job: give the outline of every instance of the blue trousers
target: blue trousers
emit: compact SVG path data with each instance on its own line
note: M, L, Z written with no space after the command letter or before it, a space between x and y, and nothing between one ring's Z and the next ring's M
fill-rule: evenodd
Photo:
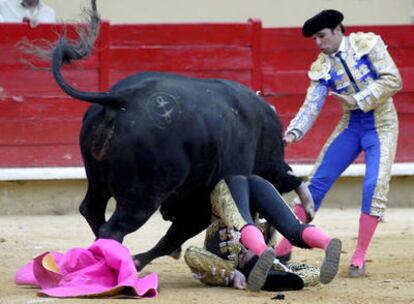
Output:
M363 213L370 214L372 201L379 177L381 150L381 145L375 124L374 110L366 113L360 110L355 110L350 112L348 124L333 140L326 148L324 154L319 157L320 163L317 167L314 174L311 178L309 188L315 203L315 209L318 210L326 194L333 184L342 173L357 157L363 150L365 154L366 172L363 183L362 203L361 210Z

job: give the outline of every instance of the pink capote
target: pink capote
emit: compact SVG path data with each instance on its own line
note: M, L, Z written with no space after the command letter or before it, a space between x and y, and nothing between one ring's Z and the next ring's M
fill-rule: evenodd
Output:
M46 252L36 258L17 271L15 275L15 283L21 285L32 285L41 287L40 294L56 297L108 296L121 295L132 295L138 297L145 297L152 298L157 296L158 278L157 273L151 273L142 278L139 278L129 250L117 241L106 239L97 239L88 249L78 248L71 249L64 254L56 252Z

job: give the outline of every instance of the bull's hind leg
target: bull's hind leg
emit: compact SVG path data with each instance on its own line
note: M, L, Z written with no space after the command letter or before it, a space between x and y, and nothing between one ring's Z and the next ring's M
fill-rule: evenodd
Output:
M172 222L173 222L167 232L155 246L147 252L135 255L134 259L137 269L140 270L144 268L148 263L157 258L162 256L169 255L181 247L184 242L198 234L207 227L210 222L211 213L208 195L200 190L197 195L174 202L174 216Z
M92 230L95 236L98 237L98 233L100 228L105 222L105 213L110 194L106 191L104 187L100 187L94 184L89 181L87 193L79 208L80 213L82 214L88 223Z
M153 260L159 257L171 254L171 253L180 248L183 243L196 235L206 228L208 224L208 221L196 220L196 218L190 219L189 218L185 220L179 219L174 221L168 230L166 234L153 248L148 251L144 253L138 254L134 256L134 260L137 270L141 270L149 263Z

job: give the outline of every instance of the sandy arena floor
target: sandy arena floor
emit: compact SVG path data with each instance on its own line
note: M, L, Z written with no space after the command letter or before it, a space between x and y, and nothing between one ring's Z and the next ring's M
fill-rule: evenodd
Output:
M283 292L285 300L271 299L278 293L274 292L254 293L227 288L207 287L192 279L190 273L183 260L174 260L169 257L160 258L148 266L143 273L153 271L158 272L160 281L158 300L139 300L140 303L199 303L203 304L230 303L259 303L263 304L276 303L344 303L361 304L414 303L414 209L388 209L385 222L380 224L368 254L367 269L368 276L362 279L348 279L346 274L352 252L356 242L358 214L358 210L324 209L319 213L315 224L325 229L330 235L340 237L343 242L343 253L338 277L329 285L310 287L301 291ZM16 286L13 281L14 272L33 257L45 251L52 250L64 251L73 247L87 247L93 240L92 235L85 221L78 214L57 216L0 216L0 303L74 303L134 303L136 299L59 299L40 297L36 296L36 289ZM169 224L163 221L157 213L140 231L126 237L125 243L133 253L148 249L163 235ZM323 256L321 251L295 249L294 260L319 265ZM185 243L184 247L202 244L203 234Z

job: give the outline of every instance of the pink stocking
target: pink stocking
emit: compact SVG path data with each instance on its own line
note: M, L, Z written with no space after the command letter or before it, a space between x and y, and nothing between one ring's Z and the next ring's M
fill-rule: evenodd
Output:
M265 242L262 232L256 226L249 224L250 225L246 225L240 230L241 235L240 240L243 245L248 249L255 253L259 257L267 248L268 247Z
M289 241L285 238L282 238L282 239L279 243L275 248L276 256L280 257L286 255L292 251L292 246ZM304 207L300 204L296 204L294 208L294 212L295 214L299 219L302 223L306 223L306 215Z
M375 231L378 224L378 217L369 215L367 214L361 213L359 221L359 229L357 247L352 257L351 263L355 266L362 268L365 261L365 257L367 250Z
M302 238L303 240L309 247L314 248L319 248L325 250L329 244L329 243L331 239L327 234L318 228L313 226L308 226L310 227L305 228L302 234Z

